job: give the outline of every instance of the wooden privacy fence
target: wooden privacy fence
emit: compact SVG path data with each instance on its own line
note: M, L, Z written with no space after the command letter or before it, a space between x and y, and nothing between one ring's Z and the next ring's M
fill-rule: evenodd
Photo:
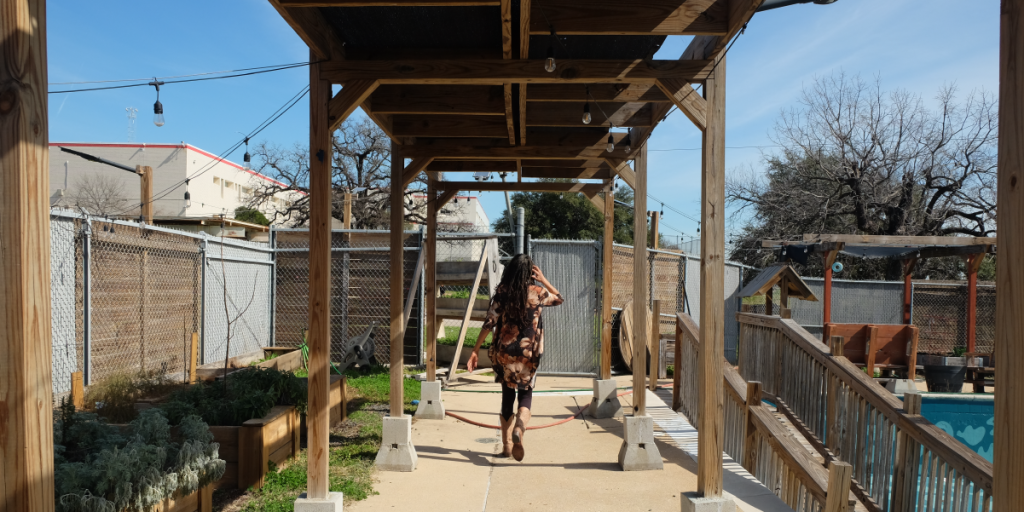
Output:
M740 374L723 358L725 399L723 405L724 432L723 445L724 451L794 510L800 512L836 512L852 510L856 500L850 489L852 467L848 464L838 461L828 462L828 468L815 460L810 453L790 435L786 428L761 401L761 382L744 382ZM678 370L673 377L673 409L683 413L693 425L697 425L699 382L697 359L699 347L697 325L686 313L678 313L677 318L675 357Z
M886 512L925 511L986 511L992 508L993 465L920 415L920 398L910 393L905 404L886 390L845 357L842 338L833 338L832 347L827 347L791 319L748 313L737 313L740 324L739 371L743 379L762 381L764 394L784 412L827 460L839 460L851 464L853 471L853 491L869 510Z

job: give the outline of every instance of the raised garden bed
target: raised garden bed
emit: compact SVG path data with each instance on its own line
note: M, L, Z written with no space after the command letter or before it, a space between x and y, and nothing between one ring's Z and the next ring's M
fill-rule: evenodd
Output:
M301 447L300 439L301 431L299 415L294 406L274 406L266 416L244 422L242 426L211 426L210 430L216 442L220 443L219 455L227 464L225 473L213 486L218 489L235 487L242 489L262 487L265 475L269 469L269 461L279 464L297 455Z

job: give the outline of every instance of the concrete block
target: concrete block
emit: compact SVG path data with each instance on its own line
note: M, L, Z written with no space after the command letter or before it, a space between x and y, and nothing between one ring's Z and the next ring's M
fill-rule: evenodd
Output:
M326 499L313 499L307 498L307 493L302 493L296 500L294 507L295 512L342 512L343 508L343 493L339 492L330 492Z
M426 419L441 420L445 418L445 412L441 396L442 383L439 381L430 382L424 381L421 384L421 397L415 415L416 419Z
M727 493L723 493L722 497L704 497L699 495L695 492L684 492L681 497L683 512L736 512L737 508L733 497Z
M593 382L594 395L590 405L587 409L587 415L593 418L608 418L621 417L623 413L621 405L617 395L617 384L614 379L602 380L594 379Z
M919 392L914 382L908 379L894 379L887 382L885 386L887 390L896 395L901 395L909 392L914 393Z
M388 416L383 418L382 444L375 461L377 468L383 471L411 472L415 470L418 458L411 440L411 429L412 417L405 415L399 417L392 417Z
M623 440L618 457L618 462L624 471L663 470L662 458L655 442L653 433L654 427L653 417L646 416L631 416L624 418L624 433Z

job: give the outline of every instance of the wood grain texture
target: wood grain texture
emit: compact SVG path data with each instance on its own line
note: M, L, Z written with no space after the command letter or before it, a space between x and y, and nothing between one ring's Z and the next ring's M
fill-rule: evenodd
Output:
M346 82L339 92L329 101L328 115L329 131L332 132L338 129L341 125L374 91L379 85L377 81L373 80L351 80Z
M392 115L393 134L397 137L468 137L497 138L508 137L506 118L494 116L464 115L404 115Z
M311 498L324 498L328 497L329 445L329 414L330 342L331 224L332 214L331 159L332 149L328 118L328 106L331 96L331 85L321 75L319 65L310 65L310 204L309 325L309 391L307 421L308 468L307 473L307 492Z
M48 512L54 510L52 406L50 252L47 68L45 2L41 0L0 0L0 28L3 50L0 54L0 190L3 200L0 204L0 307L4 319L0 328L0 490L0 510L18 511L25 510Z
M446 181L438 183L438 189L442 191L462 190L487 191L543 192L562 192L599 193L604 185L592 183L540 182L507 183L497 182L467 182Z
M463 59L459 60L392 60L364 61L330 60L321 64L325 76L333 81L344 82L351 80L379 80L381 84L501 85L506 82L531 83L651 83L661 78L697 81L705 79L712 68L711 60L578 60L560 59L555 73L545 71L543 60L517 60Z
M198 356L199 346L199 335L197 332L193 332L191 336L190 351L189 378L188 382L193 383L197 382L196 372L199 360Z
M402 182L403 188L407 188L411 183L417 179L419 175L434 159L430 157L420 157L412 160L405 168L403 172L403 178Z
M559 35L580 35L591 34L614 35L698 35L713 34L724 35L728 27L728 0L648 0L625 2L614 0L592 0L582 3L576 0L536 0L532 9L541 11L544 15L533 16L530 28L531 34L546 35L550 33L550 26L555 26Z
M499 160L525 158L530 159L554 159L577 160L599 159L608 156L623 158L628 156L620 146L612 153L607 153L603 145L585 146L545 145L539 145L508 147L506 139L504 147L496 147L486 144L479 145L462 143L454 145L430 144L418 144L406 146L404 150L407 157L414 158L422 156L430 156L440 159L471 160L475 159L484 160Z
M287 5L287 0L270 0L271 5L276 9L281 16L311 50L311 62L326 60L333 58L345 58L344 44L323 15L318 9L310 9Z
M649 373L648 386L651 391L656 391L658 387L659 368L661 351L660 350L661 341L660 324L660 316L664 301L658 300L653 300L651 315L652 315L649 349L651 354L648 375ZM653 234L657 237L657 230L652 230Z
M646 255L646 244L637 242L633 251L641 252L642 256L633 258L633 277L632 298L634 314L632 325L633 356L631 366L633 374L633 393L634 415L641 416L646 414L645 386L646 368L646 355L650 331L648 320L649 311L647 304L649 295L648 262ZM647 208L647 148L645 144L637 150L634 162L635 170L634 212L645 212ZM646 215L635 214L634 219L634 241L646 241L648 227Z
M762 4L764 0L729 0L728 28L725 35L703 35L695 37L687 47L681 57L682 60L699 59L715 59L723 53L732 39L736 37Z
M465 85L461 86L421 85L382 85L370 96L374 112L385 114L454 114L477 115L504 115L503 87L498 86L481 86Z
M703 97L695 90L689 82L669 79L657 80L656 84L682 113L693 122L698 129L704 130L706 126L707 116L707 103Z
M451 365L446 376L446 382L451 382L458 379L459 375L456 370L460 361L461 352L468 330L470 321L475 311L480 311L476 307L475 301L470 301L466 299L466 308L462 314L459 335ZM485 249L482 253L470 290L469 297L476 297L484 272L487 268L487 252ZM489 284L493 282L489 278ZM486 308L483 313L486 314Z
M433 160L425 169L427 173L447 172L517 172L516 162L513 160L501 161L471 160L467 161L445 160Z
M83 372L73 372L71 375L71 400L75 409L80 411L84 409L84 383Z
M653 122L650 103L638 103L590 102L590 109L592 116L592 122L585 126L596 127L608 127L612 125L619 127L652 126ZM527 102L527 126L583 127L582 116L585 97L581 96L580 100L568 102Z
M607 180L613 178L613 173L611 169L605 168L576 168L554 167L523 167L522 172L522 177L527 178L551 178L574 179L598 179Z
M612 194L610 181L606 181L604 197L602 255L602 259L605 263L602 267L602 327L601 334L600 379L605 380L611 379L612 339L612 326L613 322L612 305L612 271L614 228L614 194Z
M709 497L721 496L723 491L722 456L724 430L721 358L724 352L724 256L725 204L725 74L726 64L724 58L705 83L704 90L707 103L707 126L703 133L701 219L703 227L701 246L700 281L700 308L698 324L700 328L699 377L700 384L698 437L698 494Z
M530 89L528 102L578 101L588 96L592 101L605 102L672 102L656 85L648 83L642 84L588 84L589 92L578 84L534 84Z
M515 117L517 113L513 107L513 84L510 82L506 82L503 86L504 95L505 117L505 122L509 141L509 145L514 146L516 142Z
M426 259L424 271L425 282L424 286L425 306L424 312L426 327L425 339L426 363L426 377L428 382L434 382L436 378L436 343L438 328L436 321L436 301L437 297L436 282L437 209L433 206L437 198L437 184L435 178L431 177L428 180L427 195L426 222L427 226L425 244Z
M851 483L852 473L852 466L847 463L834 461L829 466L829 471L828 484L826 496L826 502L823 512L846 512L850 509L848 497Z
M153 220L153 171L151 166L137 166L137 172L140 177L140 214L145 220L147 224L152 224Z
M403 314L404 298L403 294L404 268L403 232L404 220L404 188L397 184L403 183L403 175L405 164L401 146L392 142L391 149L391 180L392 184L390 202L390 318L390 413L392 417L401 417L404 413L403 381L404 377L404 346L403 341L405 330Z
M499 5L499 0L278 0L280 4L289 7L419 7L452 6L456 7L475 6L490 6Z
M999 247L996 282L999 291L996 310L995 360L1000 370L999 392L995 395L994 486L995 512L1008 512L1019 507L1024 501L1024 423L1024 375L1018 370L1024 366L1024 345L1019 341L1024 329L1024 243L1024 0L1003 0L1001 6L1000 82L997 209L1002 242Z

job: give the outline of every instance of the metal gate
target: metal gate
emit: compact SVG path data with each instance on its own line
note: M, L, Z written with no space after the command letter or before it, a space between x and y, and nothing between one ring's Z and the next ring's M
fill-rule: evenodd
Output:
M564 301L563 305L545 309L543 316L544 326L544 352L538 372L544 374L596 375L599 367L600 345L600 315L599 286L601 275L601 242L564 240L531 240L528 252L550 281L562 294Z

